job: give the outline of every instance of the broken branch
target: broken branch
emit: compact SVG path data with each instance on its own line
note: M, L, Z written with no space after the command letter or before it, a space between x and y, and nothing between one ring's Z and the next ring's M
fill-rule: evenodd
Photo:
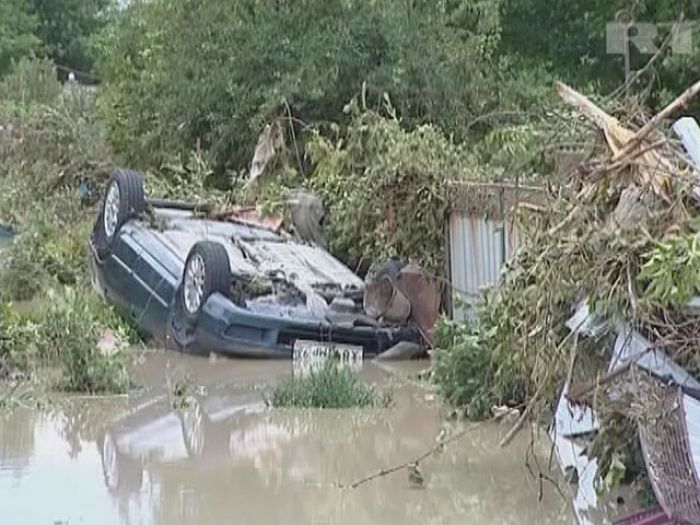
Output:
M618 153L612 157L613 162L619 160L628 154L664 120L666 119L681 107L686 106L688 102L700 92L700 81L697 81L683 93L653 117L641 128L634 135Z

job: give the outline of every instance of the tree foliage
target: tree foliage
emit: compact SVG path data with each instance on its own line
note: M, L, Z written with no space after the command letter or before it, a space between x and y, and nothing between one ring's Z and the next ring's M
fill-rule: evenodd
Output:
M266 122L281 116L295 119L298 131L311 124L333 121L348 122L341 108L365 86L366 106L377 107L388 93L405 127L431 123L458 137L465 137L472 118L497 108L519 107L536 99L504 57L496 56L500 31L497 1L468 2L464 0L434 2L319 0L274 3L258 0L230 3L207 0L195 3L180 0L156 0L146 3L134 3L103 33L100 43L102 72L106 81L102 108L110 126L113 145L137 162L162 163L164 151L180 154L199 147L208 152L216 170L247 166L258 136Z
M89 50L89 40L91 36L104 26L105 18L105 11L114 2L111 0L25 0L38 22L35 35L42 41L42 53L64 67L84 72L91 71L93 62Z
M3 0L0 4L0 76L8 71L13 61L31 54L39 48L40 42L35 33L38 23L36 16L29 9L25 0Z
M90 80L93 61L90 49L92 35L105 25L108 8L114 4L114 0L3 0L0 4L0 76L8 72L14 61L35 56L51 59L62 67L61 72L64 79L69 69L87 72L87 77L83 80Z
M502 51L520 56L533 65L546 65L558 76L571 84L580 86L594 84L604 92L610 92L624 81L624 60L622 54L613 54L608 51L608 24L615 24L617 14L624 10L638 23L653 26L633 29L631 35L641 43L647 40L639 32L649 33L655 47L659 47L683 12L685 22L694 22L700 15L700 4L692 0L641 0L633 2L626 0L597 0L586 2L527 0L503 0L501 5L502 25ZM697 59L700 48L697 30L694 30L692 40L693 51L692 55L671 53L650 72L657 96L668 91L678 93L700 75L700 64ZM654 48L643 54L633 42L630 47L631 70L640 69L650 59ZM644 77L644 84L648 83L650 78Z

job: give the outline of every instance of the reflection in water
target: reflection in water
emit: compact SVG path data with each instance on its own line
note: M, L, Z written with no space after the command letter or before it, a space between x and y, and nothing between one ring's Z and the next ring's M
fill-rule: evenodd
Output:
M431 447L442 423L436 408L424 400L424 391L407 384L393 385L395 404L391 409L347 410L267 410L260 389L277 381L292 369L289 363L210 361L171 354L154 354L139 364L137 372L144 389L126 398L65 402L50 415L18 410L0 420L0 516L12 516L12 523L52 523L63 520L72 523L159 524L259 523L446 524L491 523L522 524L571 523L569 506L551 490L538 503L537 490L522 464L528 444L526 438L505 450L497 449L501 427L481 426L441 454L421 464L426 480L425 489L412 489L403 470L353 489L339 488L379 469L405 462ZM204 389L187 411L173 412L164 388L166 371L183 366ZM361 373L369 380L386 383L388 375L370 364Z
M19 477L21 477L23 471L27 466L34 450L34 436L35 418L33 413L26 413L26 417L18 418L14 417L12 413L5 411L0 412L0 468L2 468L3 474L8 471Z

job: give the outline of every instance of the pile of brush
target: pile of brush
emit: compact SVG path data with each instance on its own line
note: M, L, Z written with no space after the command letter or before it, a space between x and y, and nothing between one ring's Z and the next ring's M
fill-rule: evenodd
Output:
M581 301L587 301L591 310L607 318L627 322L664 350L675 360L700 378L700 315L692 306L694 297L700 293L700 189L700 171L672 131L670 121L700 90L699 81L656 115L649 117L638 107L628 107L612 115L581 94L559 82L555 89L564 101L577 111L571 115L571 126L579 126L583 120L588 125L586 158L572 166L560 184L551 188L547 206L534 212L528 208L522 222L526 240L504 272L499 286L489 293L478 317L491 353L490 390L495 402L523 408L521 422L533 415L548 419L560 388L571 371L570 333L565 324ZM605 372L609 357L595 344L586 350L579 347L575 370L578 382L589 382Z

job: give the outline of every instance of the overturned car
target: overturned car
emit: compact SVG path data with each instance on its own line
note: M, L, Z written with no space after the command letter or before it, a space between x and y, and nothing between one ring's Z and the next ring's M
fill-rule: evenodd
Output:
M319 246L298 241L288 234L265 223L240 217L214 218L204 215L193 205L145 198L142 177L136 172L118 169L109 179L104 199L90 238L92 281L99 293L133 321L147 335L168 342L185 351L204 353L213 352L241 357L289 357L339 353L351 359L381 354L398 346L409 346L419 351L422 345L421 329L407 314L398 319L387 316L367 315L363 304L366 300L364 281Z

